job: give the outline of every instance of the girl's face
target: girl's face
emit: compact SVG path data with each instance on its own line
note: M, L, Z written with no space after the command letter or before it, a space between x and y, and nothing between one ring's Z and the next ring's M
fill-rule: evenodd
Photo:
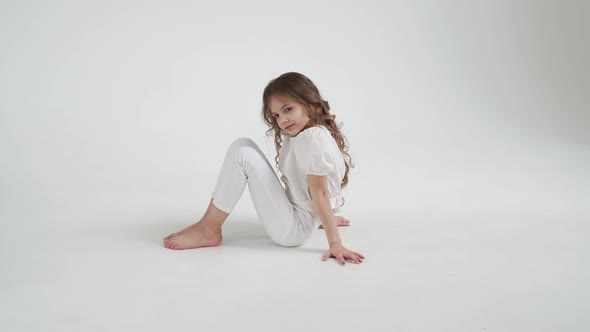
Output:
M310 119L304 106L304 105L285 95L271 95L269 102L269 107L272 115L281 129L287 133L292 137L295 137L306 125Z

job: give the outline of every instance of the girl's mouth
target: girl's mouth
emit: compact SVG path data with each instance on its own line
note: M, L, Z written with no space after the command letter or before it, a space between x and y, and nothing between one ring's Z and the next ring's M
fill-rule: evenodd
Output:
M285 128L285 130L289 130L295 125L293 124Z

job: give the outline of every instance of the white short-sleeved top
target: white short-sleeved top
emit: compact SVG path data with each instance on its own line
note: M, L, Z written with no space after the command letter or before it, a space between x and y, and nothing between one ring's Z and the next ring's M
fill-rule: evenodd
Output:
M305 208L315 214L315 208L308 189L306 174L321 175L327 175L328 185L328 194L331 206L335 214L340 214L341 196L341 183L345 173L345 167L344 156L330 132L326 127L321 125L308 128L300 132L294 138L284 134L279 156L279 169L282 173L281 180L285 185L285 190L289 199L292 203Z

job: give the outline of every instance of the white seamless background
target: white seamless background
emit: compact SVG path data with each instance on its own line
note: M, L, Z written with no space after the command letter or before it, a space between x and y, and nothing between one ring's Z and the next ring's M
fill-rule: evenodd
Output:
M350 209L466 209L479 208L572 210L586 208L590 184L588 175L590 134L588 104L589 86L587 5L583 2L500 1L342 2L169 2L147 1L84 2L70 1L2 3L0 85L1 210L5 213L31 208L54 211L77 206L144 206L148 201L163 204L206 202L228 145L237 137L250 137L263 145L265 128L260 115L262 90L268 81L286 71L301 71L315 82L343 126L357 167L350 173L350 185L345 192ZM239 203L241 212L252 207ZM268 143L269 160L274 146Z
M310 316L323 330L359 330L372 325L406 331L494 331L588 330L588 287L579 284L588 278L588 214L590 210L590 87L589 6L587 1L259 1L0 1L0 234L2 330L57 330L185 329L196 312L206 313L204 329L230 323L222 315L230 310L242 328L252 320L298 331L305 320L285 327L286 311ZM344 230L346 242L369 257L353 275L329 274L330 265L310 268L293 282L284 251L271 247L252 252L253 242L244 242L245 259L234 259L231 231L242 227L238 221L227 227L229 245L217 251L166 252L157 247L161 238L198 217L206 208L227 148L239 136L256 140L274 165L274 150L261 117L262 91L270 80L287 71L299 71L312 79L329 102L349 141L356 167L351 171L342 214L352 217L353 226ZM274 280L290 280L295 285L324 287L314 292L285 291L304 302L282 301L284 288L266 292ZM230 219L255 214L247 191ZM291 269L308 266L321 252L302 251L289 251L307 257L292 261ZM322 321L325 313L359 317L359 323ZM206 304L195 303L206 294L195 279L215 283ZM166 224L176 210L191 217ZM143 247L132 241L138 237L149 238ZM250 274L248 262L259 267L258 274ZM466 312L460 324L452 312ZM344 305L362 307L352 314ZM325 311L303 305L312 301ZM174 292L186 292L192 297L182 298ZM242 279L224 281L234 273ZM354 302L342 297L356 293ZM265 268L268 261L278 269Z

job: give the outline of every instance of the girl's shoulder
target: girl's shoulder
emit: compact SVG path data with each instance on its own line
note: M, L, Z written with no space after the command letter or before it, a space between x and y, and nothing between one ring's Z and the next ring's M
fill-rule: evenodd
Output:
M331 135L329 131L325 126L321 125L316 125L318 126L313 126L303 130L295 137L290 138L293 140L300 141L306 141L310 139L322 139L326 137L331 137Z
M310 127L302 131L295 137L291 138L294 150L300 153L312 153L315 151L325 153L338 149L337 145L330 132L329 129L324 126L316 126Z

